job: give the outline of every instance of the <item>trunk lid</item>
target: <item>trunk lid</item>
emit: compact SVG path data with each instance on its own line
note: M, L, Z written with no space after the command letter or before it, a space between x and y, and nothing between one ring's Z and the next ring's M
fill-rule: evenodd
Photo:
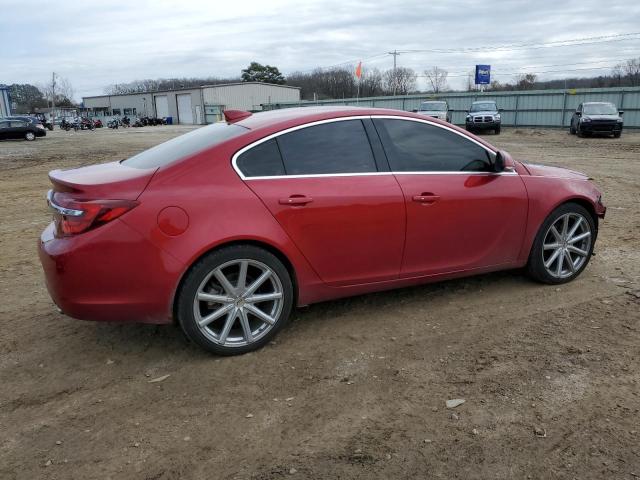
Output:
M54 192L63 192L72 194L74 198L81 200L94 199L113 199L136 200L145 189L159 167L145 169L129 167L118 162L109 163L89 166L68 170L54 170L49 173L49 178L53 185Z

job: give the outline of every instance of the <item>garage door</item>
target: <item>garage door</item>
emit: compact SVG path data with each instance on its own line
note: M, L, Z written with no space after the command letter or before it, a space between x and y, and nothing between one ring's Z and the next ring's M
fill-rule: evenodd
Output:
M155 96L155 105L157 118L163 118L169 116L168 104L168 100L166 95L162 96Z
M191 94L178 94L177 97L178 115L178 119L180 124L193 124L193 118L191 98Z

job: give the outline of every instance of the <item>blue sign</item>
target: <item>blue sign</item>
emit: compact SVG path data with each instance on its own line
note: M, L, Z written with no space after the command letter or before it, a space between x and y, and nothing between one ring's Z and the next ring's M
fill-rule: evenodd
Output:
M475 85L490 85L490 79L491 65L476 65L475 74Z

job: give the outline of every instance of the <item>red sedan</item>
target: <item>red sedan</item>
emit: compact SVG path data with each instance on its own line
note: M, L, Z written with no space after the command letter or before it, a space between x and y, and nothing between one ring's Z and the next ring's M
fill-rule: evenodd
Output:
M581 273L592 255L599 221L605 214L600 192L585 175L569 170L519 162L479 138L439 120L398 110L346 108L300 108L261 113L227 112L227 122L206 126L122 161L50 173L53 190L48 194L55 221L42 232L39 250L49 292L61 311L73 317L87 320L162 323L178 322L192 341L217 354L234 354L250 351L267 343L286 323L293 306L434 281L526 266L531 277L551 285L570 281Z

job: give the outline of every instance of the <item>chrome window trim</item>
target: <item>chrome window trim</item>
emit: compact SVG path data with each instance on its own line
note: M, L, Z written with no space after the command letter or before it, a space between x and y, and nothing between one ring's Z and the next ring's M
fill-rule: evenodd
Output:
M290 179L336 177L367 176L392 175L496 175L500 176L507 175L519 175L513 168L500 172L445 171L419 171L415 172L401 171L377 172L364 172L320 174L285 175L263 176L254 176L248 177L244 175L237 165L237 159L245 152L256 146L282 135L305 128L328 123L351 120L376 119L394 119L411 121L428 124L454 133L465 139L474 143L490 153L495 155L497 151L492 149L461 132L447 126L432 122L427 118L423 119L394 115L358 115L321 120L308 123L289 128L272 134L249 144L237 151L232 157L232 167L241 179L245 181L273 179Z

